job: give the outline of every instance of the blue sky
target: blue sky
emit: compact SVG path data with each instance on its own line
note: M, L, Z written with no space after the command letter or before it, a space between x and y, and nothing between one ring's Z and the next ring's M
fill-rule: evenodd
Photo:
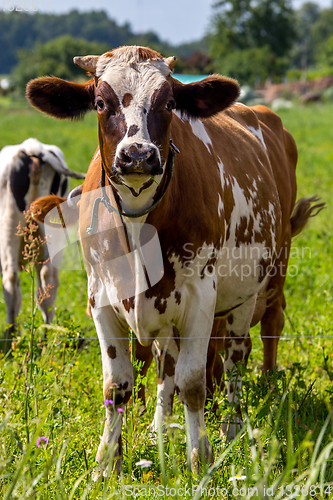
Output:
M67 12L75 8L80 11L99 10L106 10L111 18L115 19L119 24L130 23L134 32L138 33L151 30L157 33L161 39L176 44L200 39L205 33L208 27L213 11L212 6L217 0L166 0L162 1L158 0L52 0L53 13ZM332 0L318 0L317 3L322 7L332 7ZM295 8L299 7L303 3L303 0L293 0L293 4Z

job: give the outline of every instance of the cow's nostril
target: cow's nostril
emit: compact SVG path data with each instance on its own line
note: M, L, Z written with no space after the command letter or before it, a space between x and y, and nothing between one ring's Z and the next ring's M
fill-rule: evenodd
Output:
M147 159L147 163L150 165L152 164L156 161L157 155L156 150L151 150L149 153L149 155Z
M120 156L120 160L124 163L131 164L133 160L130 156L123 152L121 152L119 156Z

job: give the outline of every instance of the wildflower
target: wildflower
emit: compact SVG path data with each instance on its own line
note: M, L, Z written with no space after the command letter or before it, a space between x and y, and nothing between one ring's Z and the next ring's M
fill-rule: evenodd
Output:
M246 476L244 475L237 475L236 473L236 475L230 478L229 477L229 481L240 480L245 480L246 478Z
M42 288L44 289L39 288L37 294L37 298L35 302L40 306L45 299L50 298L50 291L53 287L52 285L48 284L47 284Z
M142 474L143 484L147 484L152 481L154 477L153 472L154 471L150 470L146 472L144 470Z
M49 439L48 438L44 436L41 436L37 438L37 440L36 444L39 449L41 447L43 442L45 443L45 446L47 446L49 442Z
M120 413L124 413L124 410L121 408L117 408L117 411Z
M17 235L23 237L24 243L24 247L22 252L23 260L27 261L28 265L27 271L30 273L34 264L40 263L40 251L42 246L46 244L46 239L41 237L38 233L39 226L33 219L34 216L30 210L26 211L28 212L24 212L25 222L22 227L21 221L17 228Z
M104 404L107 409L108 405L113 405L113 400L106 399L105 401L104 399Z
M150 467L153 463L152 461L144 459L142 459L134 465L139 466L142 468Z

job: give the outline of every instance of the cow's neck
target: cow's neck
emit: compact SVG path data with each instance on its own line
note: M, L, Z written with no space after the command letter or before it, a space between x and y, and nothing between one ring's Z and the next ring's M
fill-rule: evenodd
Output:
M143 213L152 206L154 202L154 198L158 187L158 184L153 183L141 192L139 196L134 196L127 186L123 185L112 186L115 192L115 196L113 201L111 200L112 205L120 211L122 215L126 214L140 217L133 217L133 220L136 220L142 222L145 220L148 214ZM132 217L128 217L129 221Z

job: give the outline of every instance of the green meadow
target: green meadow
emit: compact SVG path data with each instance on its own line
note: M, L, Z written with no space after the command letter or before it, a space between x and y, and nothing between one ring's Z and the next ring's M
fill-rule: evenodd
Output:
M42 342L45 331L40 313L36 313L31 301L32 277L22 271L23 306L19 319L20 337L10 355L0 355L0 498L49 500L150 498L181 499L257 498L264 499L304 498L329 499L333 498L333 341L333 108L333 104L316 104L279 111L285 126L293 134L299 149L298 178L298 197L317 195L326 203L326 207L293 242L285 293L287 302L285 328L279 344L278 367L269 380L261 377L262 349L259 327L252 329L253 350L243 376L241 403L245 421L243 431L230 445L221 438L219 430L221 421L228 413L228 404L223 393L216 393L213 402L206 407L207 431L214 450L215 465L204 467L199 475L190 474L187 463L186 420L182 406L176 396L173 415L167 423L167 433L152 441L149 431L156 403L156 381L155 366L151 367L143 382L146 386L147 406L144 410L136 398L136 389L126 409L123 426L124 454L123 473L117 478L111 469L106 480L92 483L91 474L96 465L95 456L104 424L101 363L97 338L92 320L85 313L87 296L85 271L61 271L54 326L47 329L48 342ZM70 122L51 119L29 108L27 104L1 98L0 103L0 148L34 137L45 143L56 144L63 150L69 169L85 172L97 146L97 120L93 112L82 121ZM0 293L0 330L5 329L5 302ZM146 469L136 464L142 459L152 463ZM89 339L78 348L78 337ZM36 440L42 436L49 440L41 444ZM31 330L35 338L31 343Z

